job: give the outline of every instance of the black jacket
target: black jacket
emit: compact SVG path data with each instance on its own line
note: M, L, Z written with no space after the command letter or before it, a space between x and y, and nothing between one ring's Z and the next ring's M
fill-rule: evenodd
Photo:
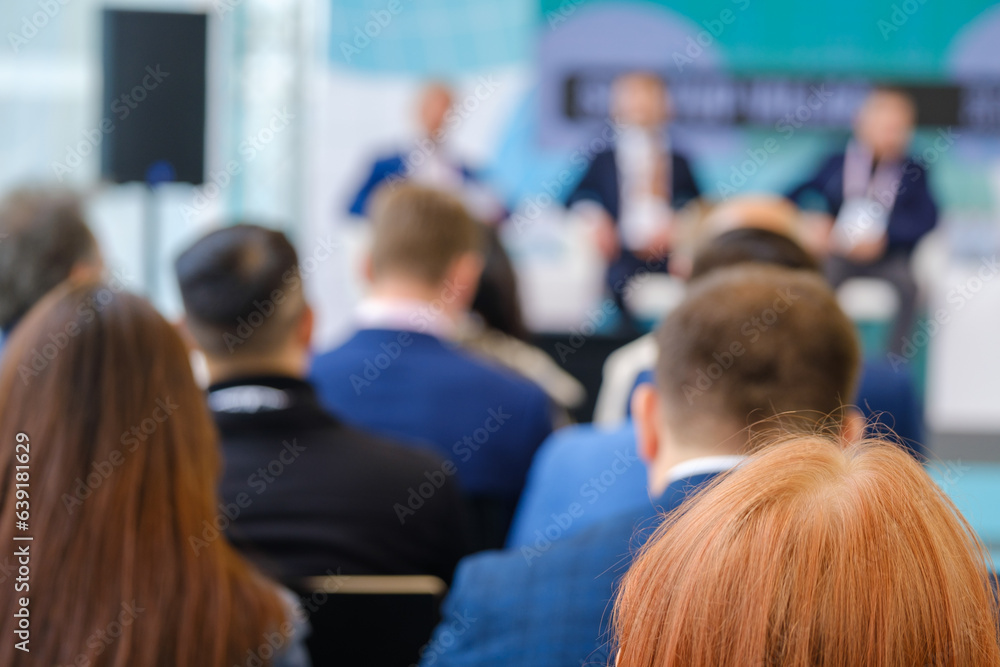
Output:
M433 453L399 445L348 427L320 407L310 383L287 377L256 377L212 385L207 398L220 433L225 466L220 488L219 518L233 544L265 571L281 580L324 574L433 574L449 582L456 563L469 550L464 508L453 476L446 464Z

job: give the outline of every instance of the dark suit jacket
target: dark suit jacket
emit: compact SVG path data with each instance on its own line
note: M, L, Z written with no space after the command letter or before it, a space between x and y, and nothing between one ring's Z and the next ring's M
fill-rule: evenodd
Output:
M620 211L620 189L618 169L614 149L608 149L595 155L579 183L569 197L567 206L582 200L590 200L601 204L617 224ZM692 172L688 160L681 154L673 151L671 168L672 180L671 188L673 208L680 208L701 194Z
M937 207L929 190L927 173L923 166L908 157L904 163L900 188L889 216L887 233L889 249L911 251L918 241L936 225L938 214ZM843 203L844 153L839 153L826 160L814 176L791 191L787 196L800 205L807 193L814 193L823 199L830 214L836 217Z
M392 177L403 178L406 171L406 166L403 153L397 153L375 161L367 179L356 194L349 209L350 213L356 215L364 215L370 198L377 188ZM477 179L474 173L464 165L457 165L466 181Z
M566 667L578 665L606 665L608 657L607 626L616 584L629 565L633 554L659 522L658 508L668 512L678 507L688 495L704 487L716 474L690 476L670 484L658 502L643 513L630 512L604 520L577 535L548 545L541 539L531 546L474 555L461 561L452 588L444 604L442 620L424 653L422 667L486 667L516 665L523 667ZM564 516L556 514L548 530L555 537L580 511L568 506Z
M257 377L213 385L207 397L220 433L224 460L220 514L233 520L228 532L232 542L267 572L280 579L327 574L433 574L448 581L458 560L467 552L468 534L455 480L440 473L443 461L430 452L404 447L348 427L321 408L309 383L288 377ZM411 490L426 484L436 471L440 484L415 513L399 513L397 505L406 507Z

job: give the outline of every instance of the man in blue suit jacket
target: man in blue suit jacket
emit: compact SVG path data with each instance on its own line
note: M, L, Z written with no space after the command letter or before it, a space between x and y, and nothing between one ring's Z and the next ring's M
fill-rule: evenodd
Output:
M532 544L551 522L553 516L573 501L583 499L589 511L561 534L560 539L564 539L614 514L629 510L639 511L649 503L644 474L638 462L631 411L625 410L625 421L616 426L576 425L558 430L544 443L535 456L508 538L507 546L516 548ZM873 435L891 431L921 461L926 455L922 434L922 411L914 391L912 378L905 367L894 369L885 361L867 359L863 362L857 397L858 407ZM737 228L714 238L696 255L691 276L693 280L719 269L749 262L771 264L819 272L819 267L807 252L790 239L773 231L751 228ZM629 401L638 386L654 380L650 369L638 373L628 396L622 396L621 402Z
M633 404L638 454L647 466L648 491L654 506L609 517L564 540L559 536L587 516L590 507L583 494L556 513L534 542L515 549L474 555L461 561L443 611L444 618L423 653L421 666L565 665L608 664L607 622L617 580L629 565L632 555L658 521L660 511L671 511L716 476L738 464L760 437L771 432L828 430L849 441L857 438L863 428L863 420L844 406L853 393L860 354L853 328L823 279L805 272L765 266L743 266L719 271L694 285L682 304L664 320L657 332L656 388L648 384L637 389ZM817 425L817 415L829 416Z
M480 180L479 176L466 165L454 159L449 153L446 142L448 129L461 119L452 108L452 94L448 87L439 83L432 83L423 90L418 104L418 123L422 136L415 142L412 150L407 153L400 152L385 156L375 161L367 178L357 192L349 208L350 213L357 216L366 216L374 194L383 184L393 185L408 180L453 193L462 199L473 215L485 222L497 222L505 216L506 212L502 204ZM475 95L488 95L491 84L484 81L476 89Z
M558 539L565 539L609 517L629 510L640 511L649 504L643 468L639 465L633 420L629 416L621 425L613 427L587 424L566 427L552 434L536 453L505 545L510 548L529 546L539 539L558 513L572 502L580 501L588 507L587 513L561 532ZM892 369L886 361L868 359L863 362L857 397L859 411L867 423L869 433L891 439L895 438L920 461L926 460L927 450L923 444L922 409L914 393L912 378L906 368ZM651 380L639 380L636 387Z
M547 396L538 386L508 370L487 363L460 351L452 341L474 295L482 267L481 230L458 201L440 191L404 184L388 195L373 216L374 236L368 272L372 290L357 312L359 329L345 344L314 359L310 373L322 403L349 422L374 432L416 444L430 444L446 461L441 470L427 471L427 483L419 486L396 506L401 523L414 514L445 477L455 475L472 506L480 547L502 545L533 454L552 429L552 414Z
M641 464L636 448L636 435L634 423L630 419L616 427L601 427L590 424L573 425L561 429L550 436L536 453L505 545L510 548L529 546L545 536L545 532L556 516L572 503L578 502L587 508L587 513L559 532L558 540L569 537L592 525L624 512L640 512L649 505L645 467Z
M633 71L617 78L612 89L611 111L618 128L615 146L595 154L581 180L567 200L567 204L594 224L598 247L609 263L606 279L608 288L620 307L624 307L623 291L637 271L665 272L673 240L671 213L699 196L700 192L687 159L670 147L665 125L670 116L670 104L665 84L657 75Z
M889 349L897 353L901 350L914 322L918 291L910 266L912 252L919 240L936 226L938 210L929 188L927 172L922 162L906 155L914 128L916 112L913 102L903 92L878 88L864 103L855 122L855 134L846 151L828 158L814 176L791 191L788 196L799 204L808 205L809 196L816 198L837 221L832 228L828 274L835 288L850 277L876 277L892 282L900 298L900 307ZM935 148L948 149L952 140L943 135L935 140Z

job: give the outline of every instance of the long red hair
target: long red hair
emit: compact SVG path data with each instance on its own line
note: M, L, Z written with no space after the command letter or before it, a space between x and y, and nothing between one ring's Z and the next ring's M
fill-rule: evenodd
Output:
M845 449L820 437L798 436L764 449L671 515L642 550L623 582L614 615L619 667L984 667L1000 665L996 601L989 587L986 551L957 509L917 463L896 445L871 440Z
M218 510L215 488L221 465L215 429L189 366L185 347L175 330L143 299L95 283L57 288L22 320L9 339L0 370L0 540L6 552L25 542L12 542L13 535L32 535L30 591L17 593L11 579L1 585L0 664L9 667L66 665L167 667L242 664L289 621L276 587L257 573L220 537L195 552L190 538L202 538ZM30 519L27 533L15 527L15 442L22 431L30 438ZM30 654L15 649L16 609L20 596L30 598ZM259 658L267 665L270 648Z

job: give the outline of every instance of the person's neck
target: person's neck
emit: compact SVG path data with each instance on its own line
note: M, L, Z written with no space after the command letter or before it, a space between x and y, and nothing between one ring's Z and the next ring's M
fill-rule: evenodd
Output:
M872 159L873 165L877 165L883 163L889 163L902 160L904 156L896 151L879 151L867 141L859 140L859 143L864 151L871 155Z
M622 126L623 131L638 135L646 136L654 140L661 140L665 133L665 127L658 125L649 125L627 124Z
M297 379L304 379L307 374L307 355L303 353L286 353L248 360L235 360L206 356L206 363L211 385L252 377L269 376L287 377Z
M461 320L461 309L457 296L453 294L447 283L440 285L432 285L408 279L387 277L379 280L372 284L368 296L371 301L387 303L415 303L433 306L435 313L453 322Z
M372 284L369 296L372 300L389 301L417 301L429 303L440 296L441 288L410 280L391 278L384 278Z
M745 433L734 433L729 435L721 435L715 438L701 438L697 441L686 440L682 443L676 439L672 439L674 444L664 447L659 453L656 459L649 468L649 493L652 498L660 497L675 477L674 470L682 464L701 458L739 456L746 455L747 443Z

